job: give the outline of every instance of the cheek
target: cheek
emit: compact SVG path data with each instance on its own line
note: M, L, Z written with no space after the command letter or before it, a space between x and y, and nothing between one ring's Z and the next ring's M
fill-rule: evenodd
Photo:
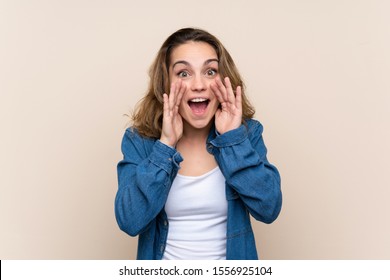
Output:
M171 75L170 79L170 83L175 82L179 80L179 77L175 76L176 75Z
M187 106L186 102L184 100L184 98L183 98L180 103L179 108L179 113L180 115L182 111L183 113L183 111ZM187 94L185 92L183 97Z
M209 89L212 93L211 84L216 84L216 80L218 76L219 78L219 75L216 76L207 80L207 85L208 91Z
M188 88L189 90L191 84L189 79L184 79L174 75L170 79L170 84L175 83L181 81L183 85L186 85L188 91Z
M213 104L212 107L213 105L212 111L215 113L219 107L220 104L219 103L217 99L216 98L213 100Z

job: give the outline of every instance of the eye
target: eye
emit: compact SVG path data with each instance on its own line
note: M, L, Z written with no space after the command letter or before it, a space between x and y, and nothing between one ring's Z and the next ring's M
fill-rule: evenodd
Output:
M189 73L186 71L181 71L177 73L177 77L178 76L181 78L185 78L189 76Z
M209 68L206 72L206 75L209 76L213 76L217 75L217 70L212 68L210 70Z

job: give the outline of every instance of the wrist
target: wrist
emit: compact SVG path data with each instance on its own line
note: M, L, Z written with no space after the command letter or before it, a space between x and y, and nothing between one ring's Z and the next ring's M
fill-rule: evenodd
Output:
M168 139L169 138L167 138L163 136L161 136L159 140L162 143L172 148L175 148L176 146L176 142Z

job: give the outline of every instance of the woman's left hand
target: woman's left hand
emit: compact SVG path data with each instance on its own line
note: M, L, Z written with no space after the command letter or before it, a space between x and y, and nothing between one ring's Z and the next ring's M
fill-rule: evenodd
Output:
M236 94L234 94L231 84L230 80L227 76L224 80L225 82L225 86L220 79L221 78L216 78L215 83L211 83L211 88L218 100L221 104L221 108L218 109L215 115L215 125L218 133L222 134L229 131L237 128L241 125L242 119L242 110L241 87L237 86L236 90Z

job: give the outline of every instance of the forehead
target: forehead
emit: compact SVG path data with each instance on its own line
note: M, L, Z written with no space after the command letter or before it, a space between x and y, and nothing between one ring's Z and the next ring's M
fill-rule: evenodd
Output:
M198 42L190 41L178 46L174 48L171 54L170 61L170 66L177 61L186 61L193 65L199 64L203 64L206 60L211 59L218 59L217 54L214 48L210 44L203 42Z

